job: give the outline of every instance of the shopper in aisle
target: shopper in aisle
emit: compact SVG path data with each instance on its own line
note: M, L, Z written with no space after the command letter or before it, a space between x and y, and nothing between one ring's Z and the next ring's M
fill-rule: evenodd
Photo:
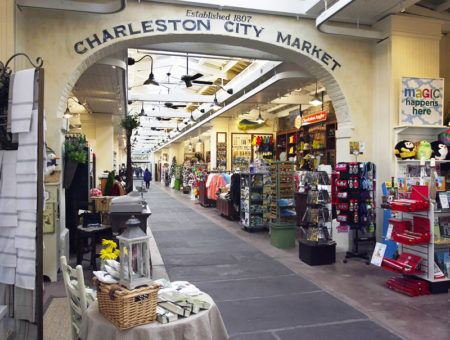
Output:
M146 168L143 176L144 178L144 180L146 184L146 188L148 189L150 185L150 181L152 180L152 175L150 171Z

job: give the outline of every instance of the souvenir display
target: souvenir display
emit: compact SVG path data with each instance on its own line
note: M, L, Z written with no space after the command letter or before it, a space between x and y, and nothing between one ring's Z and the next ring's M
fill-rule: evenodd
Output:
M395 147L395 156L399 159L414 159L416 156L416 147L414 143L410 141L405 140L401 140L403 141L398 142Z

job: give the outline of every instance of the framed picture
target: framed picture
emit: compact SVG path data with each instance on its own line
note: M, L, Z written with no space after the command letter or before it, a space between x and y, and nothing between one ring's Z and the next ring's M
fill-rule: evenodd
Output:
M444 78L426 78L402 77L401 81L400 102L400 110L399 125L420 126L443 126L443 121L444 86Z

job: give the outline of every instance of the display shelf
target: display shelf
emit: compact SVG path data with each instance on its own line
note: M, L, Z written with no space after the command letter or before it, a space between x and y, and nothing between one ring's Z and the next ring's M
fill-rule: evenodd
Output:
M293 174L294 168L294 162L286 162L280 161L278 162L272 162L270 169L270 173L272 184L272 193L271 191L272 200L270 207L271 214L270 215L271 222L282 222L289 221L296 217L295 215L287 216L283 216L281 210L291 208L295 206L294 204L284 204L279 200L286 199L291 199L294 203L294 191L295 183Z
M240 174L241 178L241 198L240 221L245 231L251 231L257 229L265 228L265 221L263 215L267 213L269 208L264 199L264 181L265 173L253 173L245 172ZM252 198L252 196L258 196L258 198Z
M416 159L407 159L405 160L397 160L398 163L415 163L420 164L420 160ZM450 163L450 160L435 160L436 163ZM426 160L427 163L431 162L429 161L431 160Z
M435 237L434 233L435 217L440 216L450 216L450 212L434 211L434 206L430 204L429 210L425 212L406 212L398 211L399 216L403 219L408 220L417 216L428 218L430 237L430 241L426 244L407 244L399 243L399 252L404 254L404 252L419 256L423 259L420 264L420 270L425 271L422 273L415 273L414 275L431 283L440 283L444 282L448 283L447 288L450 288L450 278L436 279L434 275L435 255L436 250L440 250L449 251L450 244L434 244ZM433 292L433 286L431 288Z

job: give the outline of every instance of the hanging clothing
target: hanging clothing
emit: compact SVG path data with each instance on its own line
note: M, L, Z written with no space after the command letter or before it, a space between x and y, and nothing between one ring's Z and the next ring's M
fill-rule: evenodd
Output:
M240 174L236 173L231 176L230 196L232 202L235 206L239 206L240 202Z
M227 183L226 182L224 178L221 174L211 174L208 176L208 180L211 176L210 183L208 189L208 198L215 200L217 200L217 196L216 194L217 190L221 187L225 187Z

